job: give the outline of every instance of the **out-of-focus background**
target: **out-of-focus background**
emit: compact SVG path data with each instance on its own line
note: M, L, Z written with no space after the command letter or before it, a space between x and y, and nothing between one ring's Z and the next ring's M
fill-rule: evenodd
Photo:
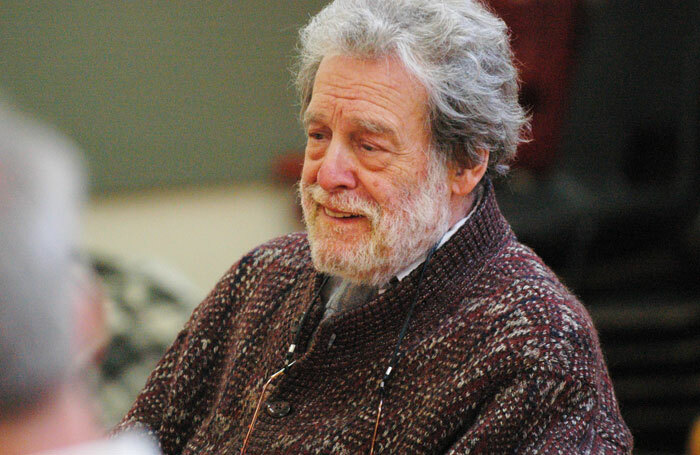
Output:
M48 2L4 0L0 6L0 91L16 105L59 128L82 146L91 178L91 197L85 216L84 248L110 296L109 322L112 333L98 381L107 426L123 415L157 360L195 306L232 263L252 247L278 235L301 229L294 189L304 146L290 74L298 28L327 2L317 0L285 0L224 2L67 0ZM597 325L623 413L634 434L638 454L683 454L692 422L700 413L700 3L694 0L490 0L491 5L509 24L523 79L522 100L533 113L533 141L523 146L511 178L496 185L502 207L520 238L535 248L587 305Z

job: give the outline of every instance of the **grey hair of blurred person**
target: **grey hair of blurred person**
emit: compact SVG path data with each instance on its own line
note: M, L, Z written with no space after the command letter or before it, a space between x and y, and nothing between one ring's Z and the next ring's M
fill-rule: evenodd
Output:
M20 407L26 407L38 401L66 379L71 357L75 290L72 285L80 208L83 193L82 166L75 153L75 147L61 135L14 112L4 104L0 104L0 418Z
M527 118L518 101L518 79L505 23L475 0L336 0L321 11L301 30L299 56L296 71L296 85L300 97L302 118L311 99L315 75L324 56L339 55L372 59L391 55L398 57L406 69L425 86L429 99L429 117L433 148L446 156L448 161L463 167L470 167L481 162L480 148L490 152L488 175L506 173L527 128Z

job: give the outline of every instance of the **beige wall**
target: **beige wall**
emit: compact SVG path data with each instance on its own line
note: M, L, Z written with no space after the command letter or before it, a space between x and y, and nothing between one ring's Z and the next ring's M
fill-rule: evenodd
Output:
M203 297L231 264L256 245L283 234L301 229L294 207L295 196L292 188L273 185L248 184L222 187L194 188L167 190L150 190L146 192L95 198L88 205L85 216L84 231L85 246L89 251L137 264L150 263L190 280L194 286L194 291Z

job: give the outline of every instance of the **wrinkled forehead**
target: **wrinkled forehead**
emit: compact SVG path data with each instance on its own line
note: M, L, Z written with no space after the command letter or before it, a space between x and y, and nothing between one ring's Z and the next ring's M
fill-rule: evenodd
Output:
M364 130L379 134L389 133L391 129L401 128L405 122L423 129L427 127L428 108L427 92L421 83L407 71L399 60L391 56L371 59L340 55L325 56L322 60L315 77L311 99L307 108L302 115L305 126L313 122L327 123L333 115L337 115L339 109L355 123ZM414 125L417 120L420 125Z

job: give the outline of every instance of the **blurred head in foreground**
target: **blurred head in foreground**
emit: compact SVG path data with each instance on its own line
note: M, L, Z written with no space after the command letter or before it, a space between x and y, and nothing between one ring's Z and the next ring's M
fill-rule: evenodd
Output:
M96 288L77 258L79 215L84 193L82 165L76 154L76 147L59 134L0 105L0 455L23 454L74 446L99 439L103 433L96 419L89 391L78 373L95 342L102 338L103 332L101 301L94 292ZM91 442L92 453L123 453L114 450L114 443Z
M0 365L0 411L3 416L37 402L64 381L71 356L71 333L76 290L72 277L75 272L75 257L80 199L82 195L82 173L72 145L56 133L17 115L0 105Z

